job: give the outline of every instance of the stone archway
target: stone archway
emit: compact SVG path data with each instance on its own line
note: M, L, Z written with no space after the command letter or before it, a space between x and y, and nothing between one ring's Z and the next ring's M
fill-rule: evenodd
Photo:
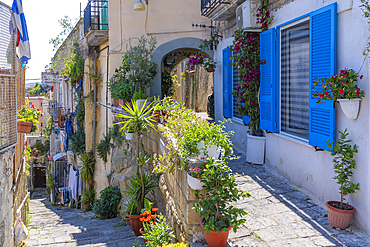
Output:
M186 49L194 49L198 50L199 49L199 45L201 45L201 39L191 37L187 37L185 38L181 38L169 41L159 46L154 52L152 61L156 63L157 65L157 75L155 76L153 84L150 89L150 95L153 96L157 96L162 94L161 91L161 78L162 66L161 66L163 58L166 55L170 52L175 50ZM206 53L211 57L213 57L213 51L209 50L206 50Z

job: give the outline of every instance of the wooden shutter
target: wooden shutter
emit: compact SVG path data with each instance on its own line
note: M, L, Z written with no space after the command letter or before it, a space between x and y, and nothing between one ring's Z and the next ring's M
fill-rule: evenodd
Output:
M229 48L225 48L224 50L223 48L223 61L222 65L223 81L223 114L225 118L231 118L232 116L232 99L231 95L232 91L232 78L231 67L229 64L230 60L229 57L232 56L232 52Z

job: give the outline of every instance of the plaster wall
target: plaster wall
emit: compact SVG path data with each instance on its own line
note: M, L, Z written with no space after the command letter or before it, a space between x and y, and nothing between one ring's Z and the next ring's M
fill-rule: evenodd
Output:
M274 17L272 27L279 25L330 4L337 2L338 13L337 18L337 74L341 68L352 68L365 77L357 83L360 88L364 90L366 95L369 91L369 61L362 54L369 37L369 29L360 7L360 0L305 0L287 1L271 1L270 8ZM268 133L266 137L266 146L265 163L280 172L296 184L314 195L316 200L324 207L326 201L340 199L338 186L333 178L334 174L331 153L324 151L317 151L306 143L274 133ZM358 120L351 120L347 119L338 104L336 111L336 130L348 129L349 137L359 148L359 152L356 156L357 167L354 171L352 181L360 184L360 191L353 195L346 197L350 204L354 206L357 210L354 216L354 222L370 235L370 210L368 206L370 202L370 187L368 162L369 144L369 100L368 95L362 99ZM222 72L218 66L215 73L215 89L216 119L222 119ZM232 124L226 124L227 128L235 130L238 136L246 137L245 130L237 123ZM222 49L233 42L231 38L223 41L218 47L216 56L219 61L222 57ZM233 137L237 144L244 147L239 137ZM308 175L312 174L312 178L305 179L305 171Z
M13 193L12 189L13 185L13 178L12 174L15 149L12 148L0 155L0 247L14 246L14 238L13 227L14 221L13 216L14 212L13 201Z

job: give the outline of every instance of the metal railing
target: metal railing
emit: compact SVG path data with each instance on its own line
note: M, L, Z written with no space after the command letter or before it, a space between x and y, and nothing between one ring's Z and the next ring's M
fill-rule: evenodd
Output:
M202 16L206 16L223 1L225 2L227 0L201 0L201 14Z
M18 62L16 58L15 37L13 29L11 8L0 1L0 151L2 151L13 146L17 143L17 89L16 80L20 80L21 76L16 77Z
M109 26L108 25L108 0L90 0L87 6L84 11L84 34L86 35L89 31L94 30L108 30Z

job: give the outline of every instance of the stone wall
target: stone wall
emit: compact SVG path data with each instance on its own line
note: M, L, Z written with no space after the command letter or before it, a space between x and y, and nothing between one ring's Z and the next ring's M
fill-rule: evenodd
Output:
M0 154L0 247L9 247L14 245L13 220L13 214L14 210L13 203L13 193L12 189L13 183L13 177L12 173L13 167L13 162L15 150L16 149L12 148L4 153Z

